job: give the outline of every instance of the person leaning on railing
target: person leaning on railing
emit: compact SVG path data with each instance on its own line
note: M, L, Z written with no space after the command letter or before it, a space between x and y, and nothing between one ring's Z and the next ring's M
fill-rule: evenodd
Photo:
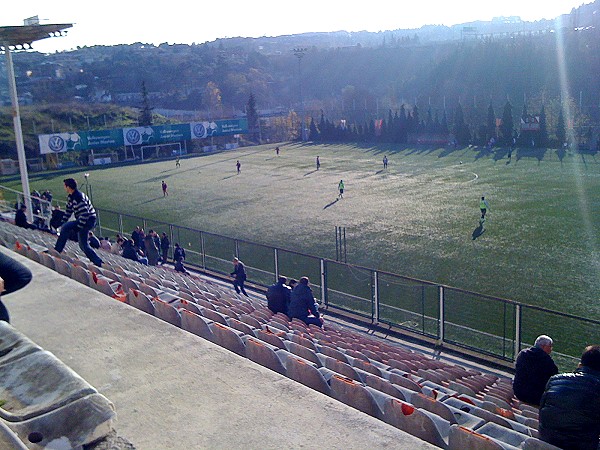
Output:
M32 280L32 272L25 266L4 253L0 252L0 293L3 295L7 295L20 289L27 285ZM0 299L0 320L9 322L9 315L8 311Z

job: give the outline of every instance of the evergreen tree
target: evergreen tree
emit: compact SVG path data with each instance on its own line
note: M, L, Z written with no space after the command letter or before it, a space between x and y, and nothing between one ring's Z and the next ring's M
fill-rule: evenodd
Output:
M540 120L539 125L540 125L538 138L540 143L540 146L545 147L548 145L548 138L547 121L544 104L542 107L540 113Z
M311 120L309 130L309 140L315 142L319 140L319 133L316 126L314 119L311 116Z
M559 148L562 148L564 143L566 142L566 130L564 117L562 108L560 108L559 114L557 122L556 132L556 136L558 141Z
M511 101L507 101L504 107L502 119L502 123L500 127L501 137L501 142L505 145L511 145L512 143L514 125L513 121L512 110L512 106L510 102Z
M464 114L460 101L455 109L454 120L454 131L455 137L458 143L462 145L466 145L470 143L471 137L469 129L467 125L464 120Z
M497 138L496 133L496 120L495 113L491 99L488 107L486 127L486 140L489 141L492 137L495 139Z
M258 114L256 108L256 101L253 93L250 94L246 107L246 114L248 122L248 127L251 138L257 139L259 136L259 121Z
M449 131L448 123L447 118L446 110L444 109L441 125L441 131L444 133L448 133Z
M146 88L145 81L142 81L141 87L142 103L140 110L139 121L139 126L153 126L153 117L152 113L153 109L149 104L148 93Z

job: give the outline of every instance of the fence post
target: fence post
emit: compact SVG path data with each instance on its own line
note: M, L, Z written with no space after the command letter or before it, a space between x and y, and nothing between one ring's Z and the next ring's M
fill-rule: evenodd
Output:
M445 335L445 310L444 299L445 301L444 294L444 288L440 284L439 289L439 334L438 338L441 343L445 342L444 341Z
M521 345L521 318L522 308L521 304L516 304L515 317L515 334L514 351L513 360L515 360L521 348L520 343Z
M174 228L173 224L169 224L169 237L168 235L169 241L169 248L167 254L167 258L169 258L172 254L171 248L172 249L174 245ZM170 252L171 254L171 255L169 254Z
M326 291L327 293L326 280L325 263L324 259L320 258L321 286L321 298L323 302L324 302L326 306L328 305Z
M201 246L202 262L202 266L205 271L206 269L206 260L205 249L204 234L201 230L200 233L200 240Z
M123 223L122 214L119 213L118 218L118 223L119 233L122 237L123 235Z
M274 261L275 277L275 281L276 283L279 278L278 257L278 250L277 248L273 248L274 252Z
M375 324L379 323L379 302L378 279L378 274L377 270L372 272L373 276L372 280L373 284L373 309L372 313L373 321Z
M240 257L239 252L239 244L237 239L234 240L235 252L235 257L239 258Z

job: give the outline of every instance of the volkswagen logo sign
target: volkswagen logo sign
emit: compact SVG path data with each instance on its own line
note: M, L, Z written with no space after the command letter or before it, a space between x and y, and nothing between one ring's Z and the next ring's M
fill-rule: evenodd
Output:
M65 142L63 138L59 136L51 136L49 139L48 144L49 148L54 152L58 153L64 151L65 147Z
M129 129L126 134L126 138L129 143L133 145L138 143L141 139L141 135L137 129Z
M203 124L201 123L197 123L193 128L194 135L197 137L204 137L206 134L206 130Z

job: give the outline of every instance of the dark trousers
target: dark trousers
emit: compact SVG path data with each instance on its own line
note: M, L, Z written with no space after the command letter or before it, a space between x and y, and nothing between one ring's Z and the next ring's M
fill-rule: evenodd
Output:
M243 295L248 296L248 295L245 290L244 285L244 281L246 280L236 278L233 282L234 287L237 293L239 294L241 290L241 292Z
M81 249L90 260L97 266L101 266L102 260L90 246L88 240L89 231L95 227L96 221L96 217L90 217L83 228L78 228L78 221L71 221L64 224L61 228L60 234L55 245L55 250L61 254L72 231L77 230L78 242Z

